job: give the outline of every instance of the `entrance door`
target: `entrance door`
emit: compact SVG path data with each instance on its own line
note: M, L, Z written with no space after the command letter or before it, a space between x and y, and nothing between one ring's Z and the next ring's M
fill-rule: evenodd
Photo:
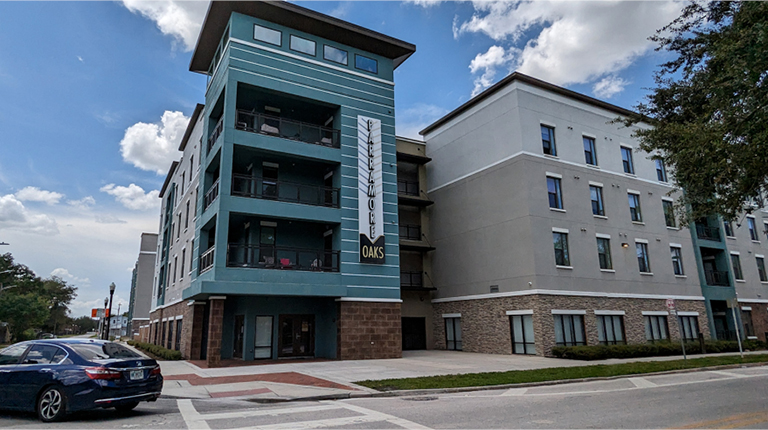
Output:
M730 340L730 334L728 329L727 318L724 313L713 313L713 320L715 328L717 340Z
M243 357L244 328L244 315L235 315L234 334L234 341L233 358L238 358L242 359Z
M421 350L426 349L426 323L424 317L402 317L402 350Z
M280 315L279 320L279 352L278 357L299 357L314 356L314 315Z

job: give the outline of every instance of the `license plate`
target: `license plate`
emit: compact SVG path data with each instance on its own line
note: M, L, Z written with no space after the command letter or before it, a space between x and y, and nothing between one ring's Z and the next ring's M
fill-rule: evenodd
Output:
M139 380L144 379L144 371L142 370L131 370L130 373L130 379L133 380Z

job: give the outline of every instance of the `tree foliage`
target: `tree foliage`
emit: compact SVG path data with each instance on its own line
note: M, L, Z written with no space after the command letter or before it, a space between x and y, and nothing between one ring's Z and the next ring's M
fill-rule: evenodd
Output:
M718 1L707 3L694 2L685 7L680 17L659 31L651 39L659 44L657 49L671 53L673 58L660 66L655 75L656 86L645 103L636 107L641 116L624 121L628 126L643 121L650 122L653 128L641 128L634 133L641 143L641 149L650 152L657 151L674 173L675 181L685 191L679 207L686 211L688 221L711 214L719 214L730 220L764 206L768 177L768 2L730 2Z
M41 326L49 315L49 311L47 303L39 296L32 294L0 293L0 321L7 322L9 326L13 340L21 340L22 333L28 329Z

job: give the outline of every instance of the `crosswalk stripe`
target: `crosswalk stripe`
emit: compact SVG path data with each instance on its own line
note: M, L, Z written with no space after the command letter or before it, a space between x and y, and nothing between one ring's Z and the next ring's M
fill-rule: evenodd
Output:
M650 388L659 386L657 384L646 379L641 377L631 377L627 379L636 387L639 388Z
M269 430L296 429L309 429L334 427L371 422L385 421L381 417L375 416L365 415L361 416L327 419L310 421L290 422L268 425L246 427L238 430L252 429Z
M323 405L302 407L281 408L258 410L250 410L228 412L200 415L201 419L208 420L230 419L260 416L272 416L295 413L323 411L337 409L341 409L341 407L331 404L327 405Z
M194 407L191 400L187 399L177 400L177 406L182 417L183 418L188 429L201 430L210 430L210 428L206 422Z
M432 430L430 428L408 420L391 415L369 409L356 405L344 402L337 403L344 408L363 414L374 417L379 417L381 421L386 421L407 429L428 430Z

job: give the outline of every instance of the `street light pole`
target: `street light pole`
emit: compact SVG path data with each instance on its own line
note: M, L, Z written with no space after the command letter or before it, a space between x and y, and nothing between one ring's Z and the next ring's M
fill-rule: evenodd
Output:
M107 323L107 310L108 298L105 298L104 303L104 308L103 313L102 324L100 332L100 335L101 339L105 339L105 334L104 334Z
M109 315L107 333L105 340L109 340L109 333L111 328L112 310L112 303L114 292L116 287L114 283L111 283L109 287L110 291L109 304Z

